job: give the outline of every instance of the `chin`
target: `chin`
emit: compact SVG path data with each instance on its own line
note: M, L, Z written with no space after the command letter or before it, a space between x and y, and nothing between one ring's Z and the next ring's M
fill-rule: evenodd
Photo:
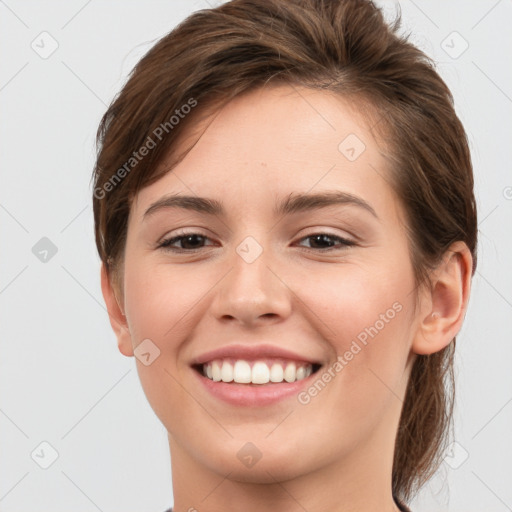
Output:
M309 457L303 451L292 445L285 446L281 445L281 449L263 441L252 444L250 441L233 441L228 445L224 445L227 449L208 454L208 459L200 461L204 465L209 466L211 470L223 476L229 475L229 479L241 482L263 484L270 484L290 480L312 471L314 464L314 457Z

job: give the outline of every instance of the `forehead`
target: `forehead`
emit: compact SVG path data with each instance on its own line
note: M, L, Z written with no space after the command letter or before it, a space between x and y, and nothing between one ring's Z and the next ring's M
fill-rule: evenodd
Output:
M133 206L139 211L166 192L213 197L249 209L268 202L269 198L281 197L293 191L300 192L339 189L358 195L364 194L381 210L394 194L385 176L387 163L381 151L382 145L371 132L368 119L361 115L356 102L329 92L288 85L273 86L254 90L237 97L208 118L194 125L181 135L182 144L194 143L193 148L181 162L158 181L140 191ZM170 157L161 163L162 168L169 167ZM172 152L180 151L179 142Z

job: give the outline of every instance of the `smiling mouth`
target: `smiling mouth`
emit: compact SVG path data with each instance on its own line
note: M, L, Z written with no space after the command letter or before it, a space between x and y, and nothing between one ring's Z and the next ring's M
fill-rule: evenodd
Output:
M251 360L225 358L223 359L217 359L201 364L192 365L192 368L202 376L214 382L218 382L249 385L264 385L286 383L291 383L302 380L317 372L321 368L320 364L313 363L288 361L281 359L262 359L250 361Z

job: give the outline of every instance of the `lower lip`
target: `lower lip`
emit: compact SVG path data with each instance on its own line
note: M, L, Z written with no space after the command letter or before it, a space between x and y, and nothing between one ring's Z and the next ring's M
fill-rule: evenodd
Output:
M255 407L270 405L290 397L298 395L301 390L309 385L312 379L318 372L312 373L310 376L298 381L291 383L247 384L216 382L202 375L194 369L192 370L204 387L214 396L232 405L238 406Z

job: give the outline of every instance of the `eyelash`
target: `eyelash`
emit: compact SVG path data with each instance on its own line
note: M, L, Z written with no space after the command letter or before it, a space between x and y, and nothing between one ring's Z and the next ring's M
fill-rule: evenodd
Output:
M157 248L161 248L167 251L178 253L194 253L204 248L187 249L171 247L172 244L192 236L198 236L204 239L209 239L208 237L196 232L191 232L189 233L182 233L174 237L162 240L162 242L158 244ZM308 251L328 252L338 250L343 250L347 247L356 245L356 243L350 240L325 232L317 232L301 238L300 241L310 238L321 236L325 236L341 243L344 247L332 248L334 247L322 248L304 248Z

